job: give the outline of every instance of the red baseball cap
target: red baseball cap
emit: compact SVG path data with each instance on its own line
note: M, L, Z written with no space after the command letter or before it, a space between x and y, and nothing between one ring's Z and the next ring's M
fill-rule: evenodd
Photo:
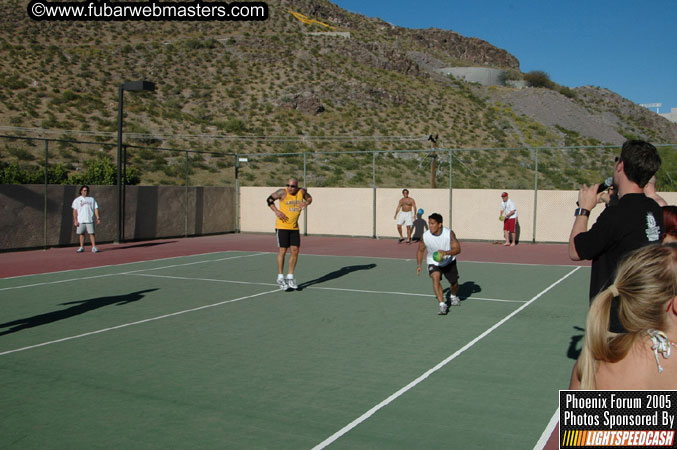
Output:
M503 192L501 195L501 197L507 197L508 195L508 193L507 192Z

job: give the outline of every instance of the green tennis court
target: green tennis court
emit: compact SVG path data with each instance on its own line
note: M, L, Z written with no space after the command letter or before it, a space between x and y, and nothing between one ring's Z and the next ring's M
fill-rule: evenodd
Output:
M462 305L439 317L429 278L415 275L415 261L401 259L303 255L296 273L300 291L280 292L269 273L277 255L263 252L224 252L0 280L0 362L1 448L90 448L365 449L527 449L536 448L557 408L557 391L566 387L587 309L588 267L459 262Z

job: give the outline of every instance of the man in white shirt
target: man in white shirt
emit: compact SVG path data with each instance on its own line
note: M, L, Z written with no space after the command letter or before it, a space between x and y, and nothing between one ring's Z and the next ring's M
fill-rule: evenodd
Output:
M76 232L79 236L80 246L77 251L79 253L84 252L84 236L85 230L89 235L92 246L92 252L98 252L95 242L95 229L94 218L99 225L100 219L98 205L94 198L89 196L89 186L82 186L80 190L80 196L73 201L72 205L74 226L76 227Z
M508 192L503 192L501 196L502 200L501 207L499 215L499 219L504 222L503 228L505 240L504 246L515 246L516 242L516 233L517 211L514 202L508 198ZM512 237L512 243L510 242Z
M459 276L456 261L456 255L460 254L461 250L460 244L452 230L443 226L443 217L436 212L428 216L429 230L423 234L423 238L419 243L417 255L417 275L421 275L423 256L427 250L427 269L432 280L434 292L439 303L439 315L446 315L450 305L460 305L460 300L456 295L459 288L458 280ZM441 280L442 274L450 282L450 301L448 305L445 300ZM434 255L437 251L440 260L435 260Z

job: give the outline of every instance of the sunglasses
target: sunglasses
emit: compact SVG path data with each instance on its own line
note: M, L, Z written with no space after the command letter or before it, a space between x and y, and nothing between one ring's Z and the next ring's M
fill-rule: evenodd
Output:
M285 186L292 188L298 188L298 185L292 185L288 184Z

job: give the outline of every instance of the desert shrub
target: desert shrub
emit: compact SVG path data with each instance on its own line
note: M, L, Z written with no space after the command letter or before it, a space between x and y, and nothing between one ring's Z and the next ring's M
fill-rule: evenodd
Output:
M17 162L6 163L0 162L0 184L40 184L44 183L44 168L34 165L21 165ZM68 171L62 164L56 164L48 168L48 184L66 184L68 177Z
M31 161L36 158L26 149L22 147L7 147L7 152L16 158L20 161Z
M83 185L113 185L117 183L117 168L109 155L100 155L95 158L86 162L86 171L73 174L68 179L68 184ZM133 168L127 168L127 184L131 185L140 183L140 175L137 169Z
M547 73L543 71L536 70L527 73L523 77L530 87L552 88L553 84L550 77Z
M572 99L576 97L576 95L575 91L568 87L564 86L560 86L558 90L560 94Z
M509 69L504 72L504 80L507 81L518 81L523 79L523 75L519 70L513 69Z

